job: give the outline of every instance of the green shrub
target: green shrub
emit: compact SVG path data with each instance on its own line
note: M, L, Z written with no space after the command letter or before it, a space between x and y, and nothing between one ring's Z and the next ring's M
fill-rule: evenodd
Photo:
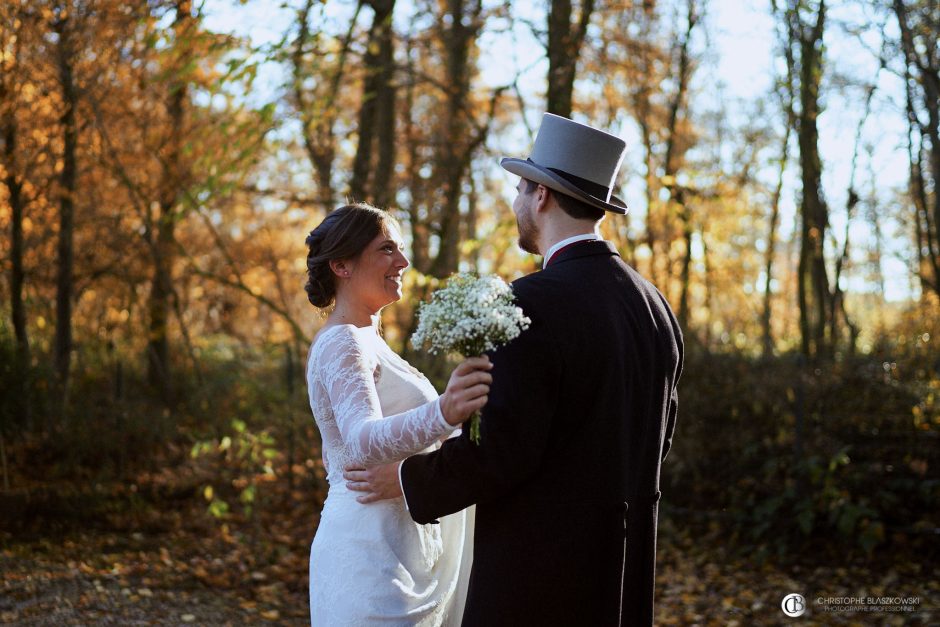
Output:
M938 482L928 477L927 471L939 464L937 442L940 414L930 391L937 389L940 376L921 352L889 361L883 356L866 356L820 366L804 365L795 355L767 361L738 356L698 353L689 354L680 387L680 408L674 447L663 469L664 512L706 519L718 518L746 546L775 547L780 553L822 540L835 547L855 547L868 554L890 540L892 532L904 535L930 526L938 498Z

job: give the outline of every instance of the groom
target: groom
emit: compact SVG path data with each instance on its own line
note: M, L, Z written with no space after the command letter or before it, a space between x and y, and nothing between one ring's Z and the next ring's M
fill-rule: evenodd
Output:
M503 158L501 167L521 177L513 205L521 249L544 256L544 268L512 283L518 304L532 320L531 327L507 345L491 353L493 382L481 425L481 444L473 444L467 435L446 441L439 451L407 458L400 466L400 480L407 507L416 522L425 524L476 503L475 547L463 626L574 625L652 625L660 466L671 445L677 410L676 386L682 366L683 344L678 324L663 295L622 260L613 245L598 238L597 226L606 213L626 214L626 205L611 194L626 146L620 138L556 115L545 114L530 159Z

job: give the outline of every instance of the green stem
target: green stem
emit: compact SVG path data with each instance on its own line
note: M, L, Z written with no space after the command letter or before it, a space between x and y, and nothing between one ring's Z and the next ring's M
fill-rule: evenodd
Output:
M476 411L470 418L470 440L479 446L481 436L480 430L481 416L480 411Z

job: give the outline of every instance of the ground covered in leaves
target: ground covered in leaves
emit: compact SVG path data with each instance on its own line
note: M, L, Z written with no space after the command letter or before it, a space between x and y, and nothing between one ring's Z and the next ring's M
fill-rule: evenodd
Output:
M192 527L166 531L120 533L101 531L75 532L53 539L17 540L7 535L0 557L0 623L26 625L152 625L175 624L220 625L268 624L307 625L307 538L272 538L272 546L281 547L280 558L261 563L249 544L223 530L213 532ZM759 564L744 558L725 558L716 542L697 542L693 536L666 532L660 547L657 589L657 625L776 625L790 622L780 610L780 600L789 592L800 592L811 601L817 597L852 596L921 596L916 612L872 615L857 612L832 614L811 611L800 620L807 624L869 625L936 624L940 587L930 566L914 563L898 564L886 571L855 564L822 564L814 566Z
M662 522L658 556L656 621L658 625L721 625L730 626L811 624L818 625L935 625L940 618L940 580L931 558L924 554L895 554L889 549L880 554L868 556L828 549L806 550L796 555L757 559L745 548L731 546L721 528L679 532L674 521L668 519ZM853 611L836 611L835 599L845 597L919 597L912 611L876 613L877 607ZM801 618L789 618L782 613L781 602L789 593L797 593L806 598L807 610ZM830 611L825 611L818 599L830 599Z
M260 490L251 515L236 507L221 519L207 513L205 469L196 464L138 477L132 484L79 486L32 484L0 494L0 624L29 625L308 625L307 578L309 544L315 532L322 495L322 477L317 469L299 463L290 488L283 475ZM792 554L742 549L719 524L693 524L665 508L662 514L657 580L657 625L748 625L823 624L846 625L928 625L940 622L940 585L931 553L904 542L904 553L889 544L872 555L821 548ZM822 612L816 598L847 597L919 597L914 610L896 613ZM810 610L800 619L786 618L779 607L784 595L796 592L805 596Z

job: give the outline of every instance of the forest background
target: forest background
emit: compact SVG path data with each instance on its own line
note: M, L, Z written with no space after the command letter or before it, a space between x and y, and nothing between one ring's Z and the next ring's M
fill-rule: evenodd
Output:
M477 270L513 279L539 267L516 247L511 178L497 167L500 155L525 156L545 110L611 130L629 142L619 185L632 213L603 221L602 234L669 298L685 331L687 353L675 446L664 468L657 623L776 624L784 594L801 592L818 622L859 621L859 613L827 614L818 598L848 595L919 598L891 620L929 623L936 614L940 351L940 6L933 0L771 0L762 4L712 0L556 0L527 3L490 0L211 1L5 0L0 5L0 415L0 621L57 624L175 616L182 623L305 622L307 551L326 491L318 435L307 405L302 363L323 317L305 299L305 234L346 199L366 200L391 211L403 225L410 261L403 300L382 312L386 340L441 385L450 365L418 353L408 344L417 303L454 270ZM769 56L763 74L746 73L761 50ZM729 37L762 43L734 46Z

